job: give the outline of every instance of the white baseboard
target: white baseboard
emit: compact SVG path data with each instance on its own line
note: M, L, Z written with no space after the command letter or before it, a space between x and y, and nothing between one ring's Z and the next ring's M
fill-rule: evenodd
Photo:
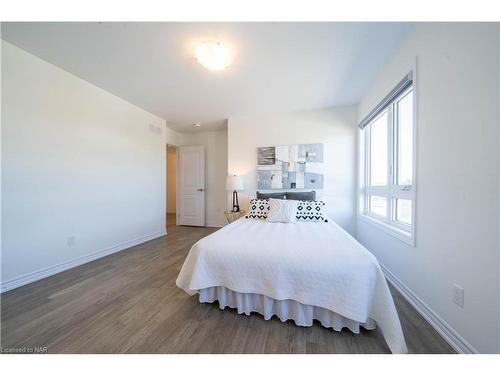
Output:
M0 293L8 291L39 280L67 270L117 252L162 236L168 234L165 230L154 233L138 238L126 241L98 251L47 268L25 275L6 281L0 284Z
M398 291L422 316L439 334L443 339L459 353L464 354L475 354L479 353L474 347L457 332L441 317L436 313L426 304L398 278L390 271L385 266L381 264L381 267L389 283L391 283Z

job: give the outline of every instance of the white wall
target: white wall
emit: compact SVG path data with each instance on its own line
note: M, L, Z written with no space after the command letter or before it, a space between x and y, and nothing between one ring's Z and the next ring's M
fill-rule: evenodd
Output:
M500 179L500 23L498 23L498 61L498 72L499 70L498 79L498 100L497 104L498 114L498 141L499 147L497 148L498 152L498 161L499 159L498 167L499 167L498 171L499 181ZM498 252L499 268L499 275L500 273L500 199L497 199L497 209L498 207L497 216L498 220L497 235L497 245L499 253ZM498 340L499 352L500 350L500 287L499 292L498 324ZM497 196L500 197L500 180L498 186L498 191Z
M167 143L176 146L180 146L183 142L183 138L184 134L176 131L168 127L168 123L167 125L166 132L166 139Z
M2 93L2 86L3 88L2 79L2 61L1 57L3 53L3 43L0 42L0 260L1 262L2 244L2 226L3 228L2 221L2 198L1 200L2 194L2 168L3 164L2 155L3 154L2 147L2 136L3 132L2 127L3 120L2 107L2 99L1 101ZM2 268L0 264L0 287L2 283L1 281L2 279ZM1 22L0 24L0 38L1 36ZM1 292L1 286L0 289Z
M228 172L231 174L244 175L245 191L240 194L240 204L243 208L247 207L249 197L255 197L257 184L256 168L257 164L257 147L263 146L282 145L306 143L324 143L324 189L317 191L318 198L324 197L327 201L330 216L340 225L351 233L355 233L355 187L357 116L357 106L348 106L328 109L285 113L263 114L234 117L228 119Z
M417 144L417 176L416 247L409 246L365 222L358 221L358 239L400 280L436 314L463 337L467 343L480 352L499 352L499 246L498 242L499 156L498 92L499 84L499 35L497 26L492 24L425 24L419 24L388 63L360 105L360 120L411 69L417 56L418 133ZM465 289L465 305L463 309L452 303L452 283L460 284Z
M227 193L225 190L225 179L227 175L227 170L228 156L227 152L228 142L228 134L226 129L222 130L192 133L180 133L168 128L167 135L167 143L177 146L201 145L205 147L205 198L206 202L205 207L206 226L220 227L226 224L224 210L227 209Z
M2 288L8 288L45 276L76 264L163 234L165 230L165 121L138 108L38 58L2 41L2 280ZM74 235L74 245L69 246L66 239ZM151 131L150 124L154 125L161 133Z

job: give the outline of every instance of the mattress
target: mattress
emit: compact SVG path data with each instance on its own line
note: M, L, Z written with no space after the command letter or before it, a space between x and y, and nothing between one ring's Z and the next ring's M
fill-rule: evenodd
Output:
M383 273L375 257L332 220L325 222L270 223L263 220L242 218L197 242L190 250L177 279L177 285L191 295L199 293L202 300L208 301L223 298L231 303L231 298L253 298L251 307L260 306L256 311L265 316L271 312L254 295L268 297L267 304L281 313L274 313L282 320L290 319L310 325L307 319L298 319L289 311L279 310L284 301L294 301L301 305L318 308L309 313L309 317L327 310L343 318L371 328L375 322L393 353L406 353L407 349L395 306ZM238 304L232 303L227 306L238 308ZM216 293L210 288L221 287ZM232 295L227 290L242 296ZM244 304L239 309L245 311ZM291 307L291 302L285 303Z

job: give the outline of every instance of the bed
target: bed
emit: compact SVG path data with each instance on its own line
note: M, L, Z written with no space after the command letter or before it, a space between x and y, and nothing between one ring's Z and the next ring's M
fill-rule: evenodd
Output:
M311 326L316 319L324 326L339 331L345 327L358 334L361 326L367 329L380 329L392 353L406 353L407 349L397 312L384 275L375 257L352 237L333 221L322 222L271 223L264 220L249 218L241 218L197 242L191 249L176 281L177 285L190 295L199 294L199 301L203 303L219 302L220 308L236 308L239 314L261 313L266 320L275 315L282 321L292 319L298 326Z

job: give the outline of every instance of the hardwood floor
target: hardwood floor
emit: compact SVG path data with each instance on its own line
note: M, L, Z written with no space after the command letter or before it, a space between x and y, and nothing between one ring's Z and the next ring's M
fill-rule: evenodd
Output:
M177 225L176 224L176 214L174 213L168 213L166 217L167 228L168 227Z
M200 304L195 296L191 297L176 287L175 280L185 257L193 243L217 229L211 228L177 227L170 226L168 235L25 286L1 295L1 344L3 348L22 347L47 347L48 353L390 353L380 331L361 331L358 336L345 329L340 333L324 328L317 322L311 327L297 327L290 321L283 323L276 318L266 321L259 314L239 315L233 310L220 310L217 304ZM452 349L396 291L392 289L410 353L453 353Z

